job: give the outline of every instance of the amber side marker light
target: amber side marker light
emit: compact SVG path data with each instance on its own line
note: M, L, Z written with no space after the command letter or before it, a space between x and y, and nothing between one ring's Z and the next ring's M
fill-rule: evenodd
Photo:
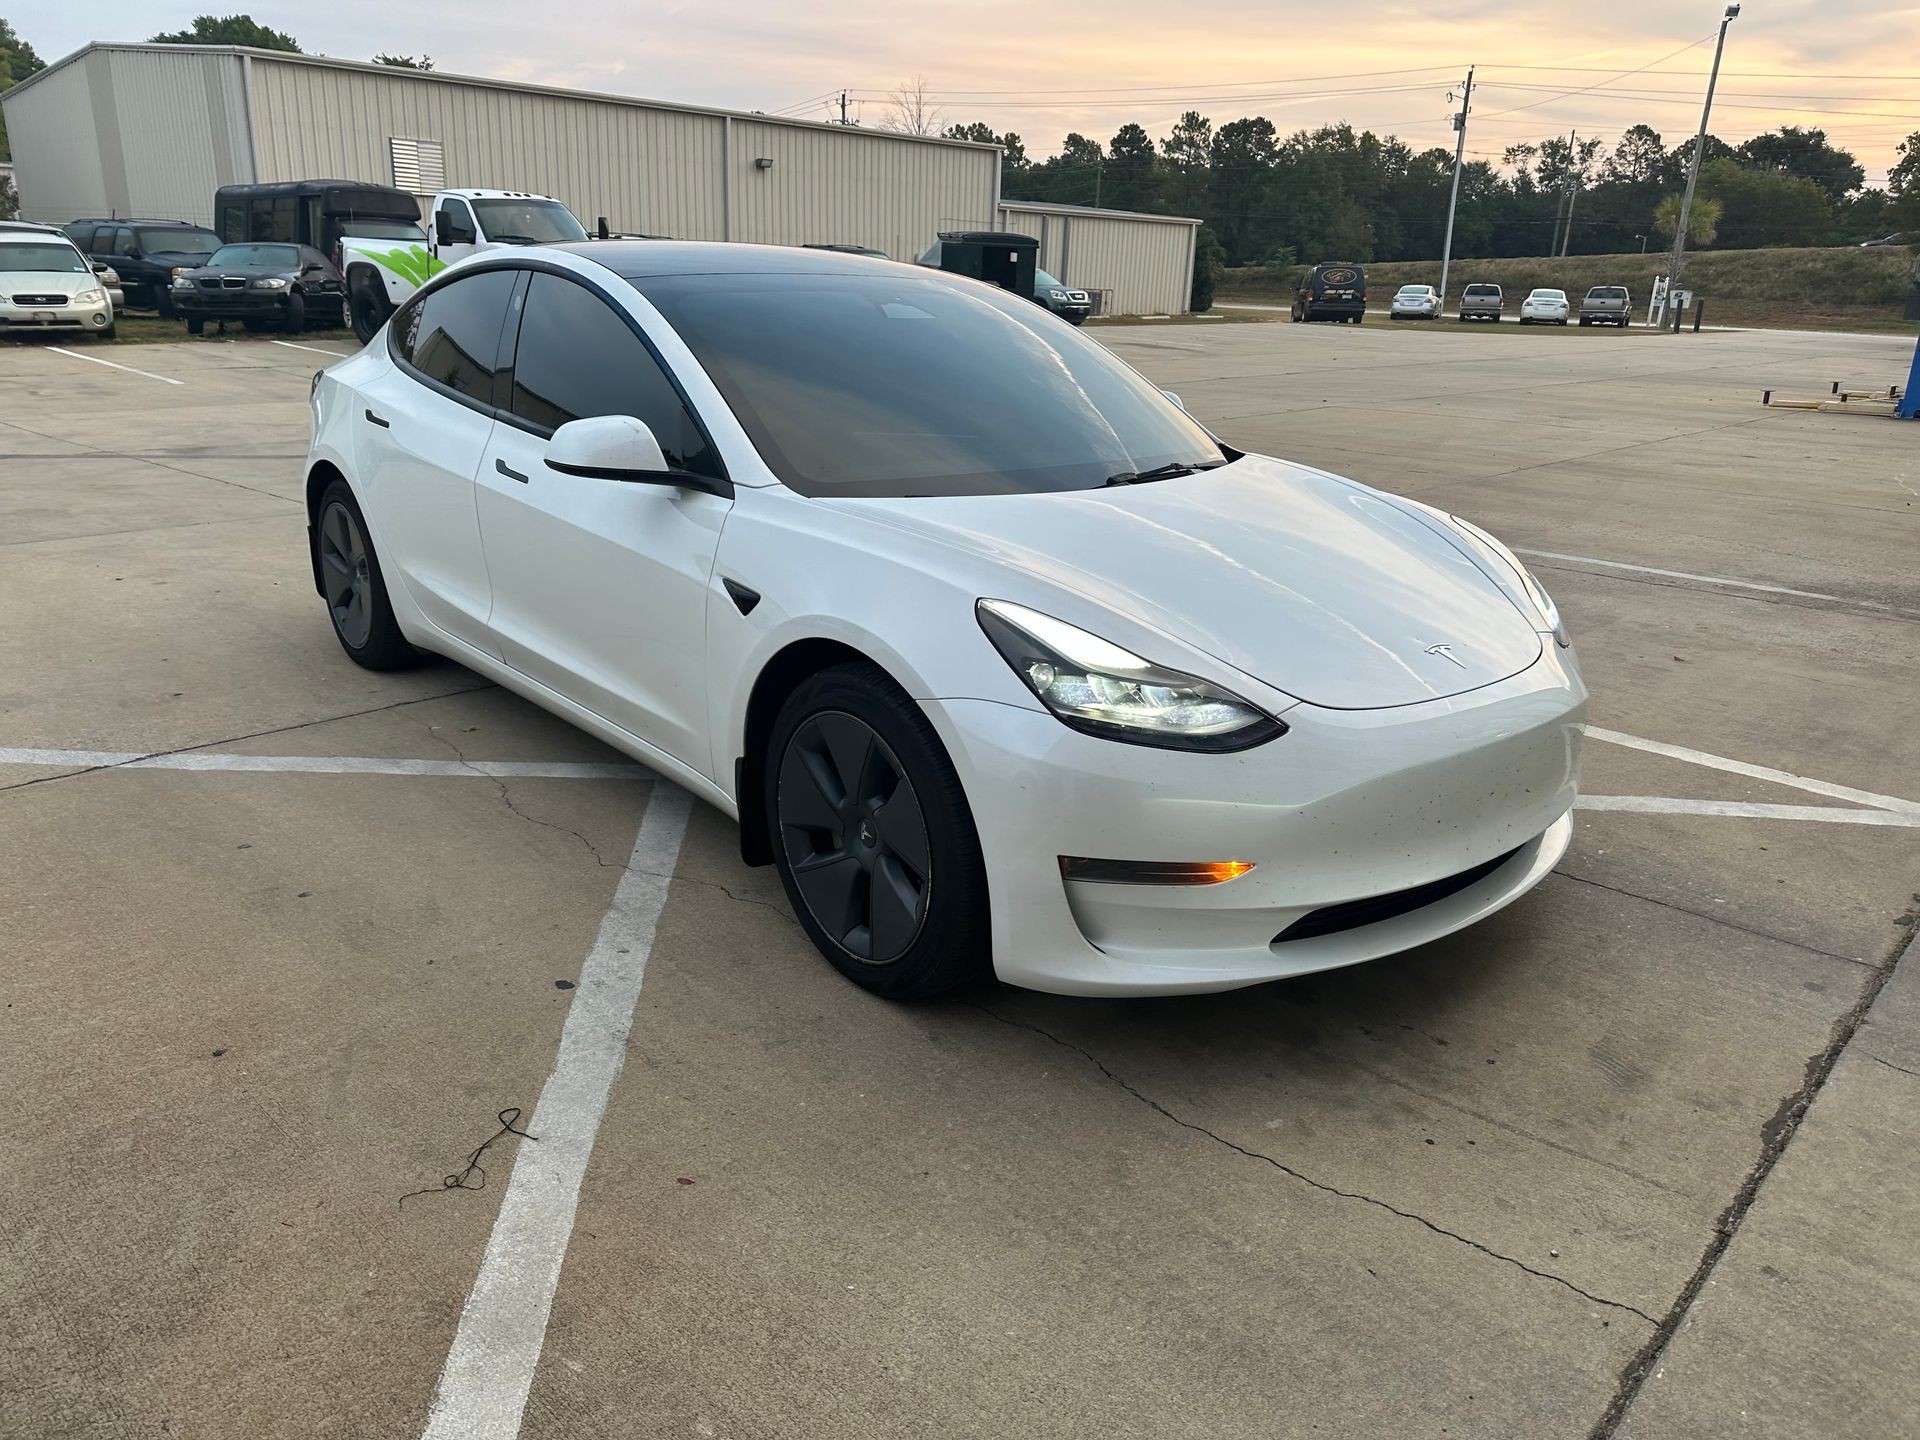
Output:
M1253 862L1231 861L1192 862L1141 862L1061 856L1059 866L1064 879L1094 883L1178 886L1199 886L1219 884L1233 880L1255 869Z

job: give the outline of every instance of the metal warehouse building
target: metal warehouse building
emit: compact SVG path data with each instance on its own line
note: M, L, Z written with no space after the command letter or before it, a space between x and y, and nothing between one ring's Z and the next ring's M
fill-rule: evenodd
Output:
M213 221L213 191L226 184L328 177L396 185L425 199L442 186L521 189L553 195L591 224L603 215L616 230L692 239L787 244L829 242L868 245L905 261L919 256L940 229L1011 229L1041 239L1041 265L1072 286L1104 292L1113 313L1162 313L1186 310L1195 221L1000 201L998 147L247 48L95 43L0 94L11 139L23 218L53 222L107 215Z

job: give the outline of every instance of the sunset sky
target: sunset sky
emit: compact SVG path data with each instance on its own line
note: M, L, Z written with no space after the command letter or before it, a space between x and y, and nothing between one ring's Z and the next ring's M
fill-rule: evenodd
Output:
M1199 0L1181 6L1132 0L1058 0L1047 6L992 0L940 7L829 0L773 7L680 0L584 0L550 7L488 0L332 0L324 6L270 2L245 6L257 20L293 34L307 51L366 60L377 50L432 55L440 70L826 119L829 92L853 91L853 114L871 125L885 115L884 94L909 76L923 74L943 117L1017 131L1038 158L1074 129L1103 141L1132 119L1160 138L1183 109L1196 108L1216 122L1262 113L1283 131L1343 120L1423 146L1450 145L1446 98L1470 63L1479 65L1469 152L1495 162L1506 145L1576 128L1612 143L1624 126L1644 119L1675 145L1693 132L1722 5L1708 0L1616 0L1609 5L1473 0L1323 6L1271 0ZM1881 183L1902 137L1920 130L1920 5L1897 0L1751 0L1731 29L1712 129L1729 142L1788 122L1822 127ZM242 9L241 0L168 7L145 0L0 0L15 29L49 62L94 39L131 40L187 25L196 8Z

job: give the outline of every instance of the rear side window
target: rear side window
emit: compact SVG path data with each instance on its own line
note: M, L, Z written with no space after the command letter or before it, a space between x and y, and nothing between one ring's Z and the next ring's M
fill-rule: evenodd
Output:
M508 305L520 272L500 269L471 274L434 289L404 308L394 321L390 345L396 357L419 374L489 409L495 404L494 387Z
M716 478L723 475L717 457L658 361L617 312L586 287L548 273L535 272L523 310L513 365L508 410L531 427L548 432L571 420L619 413L641 419L653 431L670 466Z

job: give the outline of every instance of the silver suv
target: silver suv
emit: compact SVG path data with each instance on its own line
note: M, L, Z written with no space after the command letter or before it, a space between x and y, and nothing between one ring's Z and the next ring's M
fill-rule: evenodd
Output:
M1458 320L1463 323L1470 319L1498 322L1501 318L1503 309L1503 294L1500 285L1482 282L1470 284L1465 287L1458 309Z

